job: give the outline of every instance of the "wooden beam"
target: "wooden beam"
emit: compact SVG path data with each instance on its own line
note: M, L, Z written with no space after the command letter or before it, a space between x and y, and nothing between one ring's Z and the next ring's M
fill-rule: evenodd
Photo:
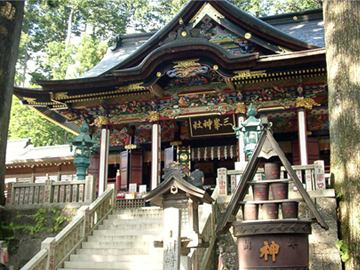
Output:
M148 87L149 91L156 96L160 98L162 98L164 94L164 90L163 89L160 85L156 84L153 85Z

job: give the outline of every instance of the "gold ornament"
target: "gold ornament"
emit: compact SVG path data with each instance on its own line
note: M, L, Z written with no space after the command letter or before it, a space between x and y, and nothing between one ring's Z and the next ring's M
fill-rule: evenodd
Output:
M135 149L138 147L134 144L128 144L130 145L125 145L125 149L130 150Z
M246 107L244 103L237 103L236 105L236 109L235 113L240 114L238 113L245 114L246 110Z
M182 145L182 141L174 141L169 143L171 144L169 145L174 146L178 146Z
M157 122L159 119L159 113L156 111L149 111L149 117L150 115L149 120L151 122Z
M246 33L244 37L246 38L244 39L250 39L252 37L251 33Z
M191 67L200 66L200 63L195 63L201 59L189 59L191 60L179 61L175 61L173 62L177 65L173 66L173 68L187 68Z
M107 125L109 121L107 117L105 116L99 116L99 118L98 116L90 126L93 126L100 127L104 125Z
M319 106L322 104L318 104L314 99L310 98L298 97L296 100L296 107L302 107L308 109L312 109L313 106Z

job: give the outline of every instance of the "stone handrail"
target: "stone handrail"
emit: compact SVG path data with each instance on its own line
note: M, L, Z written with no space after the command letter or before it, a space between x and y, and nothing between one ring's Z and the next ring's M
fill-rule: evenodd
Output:
M26 265L21 268L21 270L31 270L35 269L50 270L58 269L69 256L79 247L81 243L106 216L114 207L115 203L115 191L114 187L109 188L89 206L82 206L78 211L77 217L60 232L57 236L45 239L42 243L41 249Z
M59 205L72 203L89 204L95 200L95 178L92 176L87 176L86 180L70 181L60 181L60 182L47 179L44 183L9 183L7 194L6 207L24 208L29 207L40 207L51 204L55 204Z
M312 164L306 165L296 165L292 166L292 167L300 181L303 183L307 191L320 190L325 190L333 184L329 180L329 176L325 174L325 170L324 161L318 160ZM217 174L217 186L219 186L219 196L226 196L234 193L238 182L240 181L241 176L244 171L242 170L228 170L225 168L219 168ZM258 180L262 180L260 175L265 171L260 167L254 177ZM280 179L284 179L286 177L285 172L286 172L284 167L281 167ZM227 189L230 185L230 190Z
M201 216L199 220L200 221L199 228L202 237L204 241L209 243L209 247L205 249L206 248L192 248L188 256L190 261L191 269L195 269L206 270L207 264L213 249L216 239L216 232L215 227L216 221L216 217L215 202L211 205L205 204L203 206L203 211ZM216 201L218 197L218 186L216 186L212 194L212 198Z

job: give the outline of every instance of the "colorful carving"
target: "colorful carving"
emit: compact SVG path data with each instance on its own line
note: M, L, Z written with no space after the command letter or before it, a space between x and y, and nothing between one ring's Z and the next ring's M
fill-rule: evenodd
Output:
M307 118L307 129L311 131L329 130L329 118L328 114L317 114L315 115L309 115Z
M175 137L175 133L178 131L178 127L175 121L174 120L170 120L168 121L163 121L161 124L161 137L162 141L166 142L173 141Z
M128 127L124 126L121 130L115 129L112 131L111 132L109 140L110 141L110 145L113 146L128 145L130 141L130 133Z
M134 139L135 143L150 143L152 138L152 125L150 124L146 124L142 125L137 125L135 129L134 135Z
M106 123L106 117L108 117L108 125L122 124L124 120L137 119L137 121L158 121L157 117L173 119L180 115L192 113L217 112L221 114L225 114L231 111L238 113L244 113L244 104L253 103L257 108L277 106L280 104L285 108L290 108L296 105L309 107L317 105L321 105L315 101L321 100L321 104L326 104L326 93L323 84L302 84L300 89L299 85L289 86L278 86L266 87L266 82L259 83L259 88L253 89L243 89L239 90L240 86L236 84L234 88L230 90L219 74L214 71L209 69L206 73L191 77L183 78L173 78L164 90L164 98L153 98L146 96L148 99L142 101L140 96L136 96L124 98L122 103L116 104L107 104L103 103L98 106L91 106L81 109L61 110L57 111L68 120L80 125L85 120L93 125L100 126ZM281 126L279 129L285 128L289 130L291 126L287 127ZM202 84L198 86L192 86L197 83ZM321 127L313 127L315 131ZM185 88L190 85L195 88ZM196 89L193 95L191 89ZM301 93L302 97L298 97ZM277 128L276 124L273 128Z

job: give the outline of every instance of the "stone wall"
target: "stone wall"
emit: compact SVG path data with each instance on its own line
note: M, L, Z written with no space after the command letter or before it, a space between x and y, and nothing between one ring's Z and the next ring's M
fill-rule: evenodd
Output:
M309 237L309 270L342 270L342 264L339 252L336 247L335 244L338 238L337 216L336 214L337 210L336 199L333 197L320 197L313 199L319 212L329 227L329 230L324 230L319 224L315 223L312 224L312 233ZM231 270L239 270L236 239L233 235L232 227L229 232L225 234L217 236L216 255L218 259L221 252L224 269ZM231 197L229 196L218 198L217 211L217 220L220 220L222 215L225 212ZM299 218L313 218L305 202L299 202ZM237 220L242 220L242 211L240 209L237 215Z
M15 270L19 269L23 266L40 251L42 241L48 237L53 237L58 234L60 230L66 226L73 218L76 214L76 209L62 209L53 208L44 210L39 215L39 209L15 210L17 209L4 209L1 213L1 238L7 242L9 260L7 264L8 268ZM59 222L59 216L64 217Z

